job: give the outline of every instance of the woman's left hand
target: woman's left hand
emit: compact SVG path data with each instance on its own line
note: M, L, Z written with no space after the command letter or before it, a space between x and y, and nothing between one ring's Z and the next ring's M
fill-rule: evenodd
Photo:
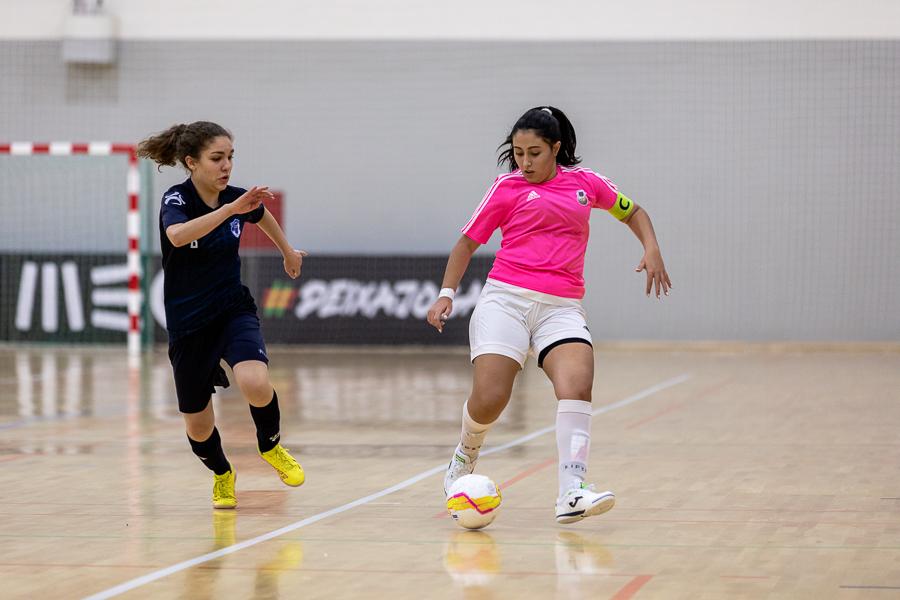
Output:
M293 279L295 279L300 276L301 272L302 262L303 257L308 256L307 252L301 250L291 249L284 257L284 269L287 275Z
M669 291L672 286L668 273L666 271L662 257L658 248L652 248L646 251L636 270L638 272L646 270L647 279L646 284L646 295L649 296L654 285L656 296L659 300L661 292L668 296Z

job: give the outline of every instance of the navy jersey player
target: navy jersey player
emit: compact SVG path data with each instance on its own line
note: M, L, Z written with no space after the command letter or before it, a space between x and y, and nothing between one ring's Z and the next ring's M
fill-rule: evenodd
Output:
M172 127L139 143L138 154L162 165L174 166L178 162L191 173L188 179L166 191L161 202L159 225L164 278L164 296L169 345L169 356L173 369L179 408L185 420L187 434L192 450L214 474L213 501L214 508L235 508L235 471L225 456L210 399L215 386L228 386L228 379L219 362L224 359L232 369L238 387L249 402L251 415L256 426L259 454L274 467L285 484L298 487L305 480L302 468L281 444L278 398L268 378L268 359L255 304L249 291L240 280L239 239L246 223L256 223L283 253L285 272L292 278L299 277L304 253L291 247L275 218L266 209L263 202L273 197L267 187L238 188L228 185L233 163L233 139L229 132L215 123L201 121Z

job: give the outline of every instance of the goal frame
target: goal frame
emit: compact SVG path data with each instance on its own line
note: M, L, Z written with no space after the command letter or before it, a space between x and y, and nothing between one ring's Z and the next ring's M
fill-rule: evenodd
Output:
M115 143L102 141L86 142L19 142L0 143L0 155L21 156L43 155L56 156L71 156L75 155L98 156L125 155L128 161L126 176L126 199L128 208L125 226L128 242L126 257L128 277L128 293L127 312L129 323L127 334L127 347L129 356L138 356L141 351L141 269L140 242L141 220L139 210L139 198L141 185L136 146L132 144Z

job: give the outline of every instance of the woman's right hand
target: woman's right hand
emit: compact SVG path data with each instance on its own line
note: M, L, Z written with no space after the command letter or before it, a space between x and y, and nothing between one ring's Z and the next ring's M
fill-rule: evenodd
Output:
M452 312L452 299L445 297L439 297L429 310L427 316L427 322L442 333L444 324Z
M230 204L234 214L243 214L251 212L259 207L263 201L269 201L274 199L274 195L269 190L268 186L254 186Z

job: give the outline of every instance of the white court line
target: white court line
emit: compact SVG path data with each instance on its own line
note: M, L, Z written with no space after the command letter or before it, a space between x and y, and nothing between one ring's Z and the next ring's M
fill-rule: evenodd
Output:
M683 374L674 378L662 382L626 398L605 406L593 411L592 416L604 414L633 403L665 389L677 385L686 381L691 377L687 374ZM487 450L480 453L480 455L484 456L499 452L524 443L556 429L555 425L543 428L499 446Z
M114 587L85 598L84 600L101 600L111 598L189 568L227 555L264 542L347 511L408 487L428 477L446 470L446 465L442 465L427 470L385 489L343 505L315 515L262 535L165 568L131 580ZM645 389L631 396L595 410L593 416L610 412L638 401L670 387L680 384L690 379L690 375L683 374ZM481 453L483 455L490 455L522 444L554 430L555 426L543 428Z

